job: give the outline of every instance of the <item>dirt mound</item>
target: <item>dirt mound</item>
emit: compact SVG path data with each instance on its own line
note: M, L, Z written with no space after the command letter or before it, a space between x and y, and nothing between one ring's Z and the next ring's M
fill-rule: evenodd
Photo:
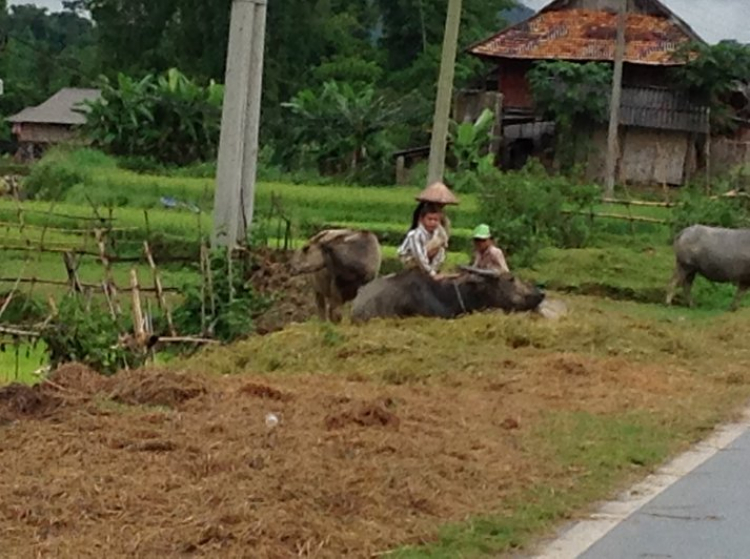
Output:
M77 363L69 363L61 366L50 374L46 382L50 387L67 392L73 392L84 395L92 395L97 393L104 389L107 383L107 378L87 366Z
M244 394L263 399L275 400L276 401L287 402L293 399L293 395L281 391L263 384L253 383L248 383L241 387L238 391Z
M12 384L0 389L0 423L5 423L23 418L42 418L50 415L61 405L61 401L50 394L45 392L42 385L30 386L19 384Z
M272 298L272 303L270 308L255 318L256 332L261 335L279 331L289 324L297 322L303 322L314 316L316 312L312 292L306 275L293 275L290 264L291 254L280 251L263 251L254 254L256 263L249 279L253 287L258 293Z
M110 399L123 404L134 405L160 406L173 408L208 392L207 384L202 378L195 375L186 375L168 371L148 370L144 369L134 371L122 372L111 378L108 389Z
M329 414L324 421L326 428L329 430L341 429L351 425L356 425L362 427L383 427L398 428L400 420L393 412L388 409L392 403L389 399L380 399L375 401L358 403L353 405L349 404L349 409L336 413Z

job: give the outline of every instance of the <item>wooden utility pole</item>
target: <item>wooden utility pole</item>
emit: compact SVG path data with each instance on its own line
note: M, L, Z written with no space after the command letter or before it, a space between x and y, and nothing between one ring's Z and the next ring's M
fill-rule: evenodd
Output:
M615 51L613 81L610 103L610 109L606 165L605 186L605 197L612 198L614 194L617 160L620 149L618 139L620 113L622 86L622 79L626 40L625 36L627 17L627 0L620 0L617 24L617 33Z
M445 29L437 94L432 130L427 183L428 185L443 180L447 137L453 88L454 74L462 5L462 0L449 0Z
M213 245L233 247L246 238L247 232L252 223L257 165L258 144L267 0L233 0L232 7L225 79L225 95L223 105L214 210Z

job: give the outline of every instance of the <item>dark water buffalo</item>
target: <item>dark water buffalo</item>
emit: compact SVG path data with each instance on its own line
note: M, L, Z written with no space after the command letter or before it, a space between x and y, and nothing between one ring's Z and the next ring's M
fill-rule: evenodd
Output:
M536 287L519 280L509 273L499 274L495 272L465 268L457 277L434 279L419 270L409 270L396 274L379 278L361 289L354 301L352 309L352 322L363 322L374 318L419 316L451 318L464 314L491 309L501 309L507 312L535 310L544 299L544 294Z
M714 282L737 284L737 291L729 310L736 310L741 299L750 287L750 229L729 229L695 225L682 230L675 239L673 247L676 259L675 271L667 293L666 304L671 305L677 287L682 287L686 301L692 308L693 302L690 291L697 273Z
M341 321L341 305L354 299L361 287L377 277L381 263L381 248L376 236L371 232L346 229L329 229L320 232L308 240L307 244L296 253L292 261L292 270L296 273L311 273L311 284L314 292L320 320Z

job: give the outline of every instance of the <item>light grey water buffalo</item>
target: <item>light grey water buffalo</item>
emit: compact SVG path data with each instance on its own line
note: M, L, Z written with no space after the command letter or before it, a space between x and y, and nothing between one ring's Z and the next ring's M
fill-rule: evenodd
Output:
M304 247L297 251L292 260L292 271L301 274L311 274L311 285L313 290L320 320L341 321L341 305L354 299L361 287L377 277L382 261L381 248L377 238L372 232L347 229L327 229L310 238Z
M379 278L362 288L354 301L352 309L352 322L363 322L375 318L420 316L446 318L452 318L463 314L492 309L501 309L507 312L536 310L546 295L536 287L520 280L509 273L501 273L464 267L461 273L454 277L435 279L419 270L413 269Z
M737 291L729 310L736 310L741 299L750 287L750 229L731 229L711 227L700 225L694 225L682 230L675 239L673 244L676 261L675 271L667 291L666 304L671 305L677 287L682 286L687 304L692 307L691 288L696 275L699 274L713 282L737 284Z

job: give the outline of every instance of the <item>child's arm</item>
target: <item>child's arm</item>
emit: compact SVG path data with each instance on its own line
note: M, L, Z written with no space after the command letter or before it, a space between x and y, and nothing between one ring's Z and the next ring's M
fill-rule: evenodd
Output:
M433 275L439 271L443 264L446 258L446 252L444 248L440 248L437 253L432 260L431 267Z
M499 247L495 247L495 249L493 252L496 263L499 269L504 272L508 272L510 271L503 252Z

